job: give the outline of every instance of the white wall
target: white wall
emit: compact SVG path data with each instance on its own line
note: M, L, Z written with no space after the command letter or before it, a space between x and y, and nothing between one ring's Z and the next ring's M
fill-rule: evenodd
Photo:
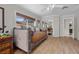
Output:
M58 33L60 32L59 27L59 16L53 16L53 37L59 37L60 34Z
M75 15L74 20L74 37L79 40L79 8L76 8L78 9L74 11L74 17Z
M77 10L77 13L75 15L75 23L74 28L75 26L74 30L75 28L75 35L74 33L75 38L79 40L79 12Z
M77 29L76 33L77 35L76 36L79 41L79 15L77 15Z
M63 17L64 16L60 15L60 29L59 27L60 33L59 34L61 37L65 35L63 35L64 33L64 24L63 26L64 22Z
M0 7L3 7L5 10L5 25L8 27L5 28L5 32L6 30L10 31L11 34L12 32L13 27L17 26L16 25L16 12L22 13L22 14L34 17L34 18L39 19L41 17L39 17L31 12L30 12L23 8L17 5L7 5L9 4L5 5L0 4Z
M74 19L74 38L77 39L77 16L75 14Z
M8 31L6 30L11 31L14 26L15 26L15 21L14 23L15 19L15 18L14 14L15 16L14 9L11 5L0 5L1 8L2 6L5 10L4 9L5 13L5 17L4 15L5 19L5 26L7 26L5 29L5 31Z

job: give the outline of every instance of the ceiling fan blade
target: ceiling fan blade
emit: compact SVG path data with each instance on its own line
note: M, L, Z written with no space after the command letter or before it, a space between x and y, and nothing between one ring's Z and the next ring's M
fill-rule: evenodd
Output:
M68 8L68 6L62 5L55 5L56 8L60 8L63 9Z
M68 8L68 6L64 6L64 7L61 8L64 9Z
M65 5L55 5L55 7L61 8Z

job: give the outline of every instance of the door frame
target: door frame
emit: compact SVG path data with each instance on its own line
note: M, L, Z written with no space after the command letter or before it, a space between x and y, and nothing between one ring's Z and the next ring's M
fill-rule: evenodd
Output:
M65 20L69 20L68 19L72 20L73 28L73 34L70 36L68 36L74 38L74 16L72 15L65 15L64 17L63 15L64 24L63 22L64 26L64 30L65 28ZM64 35L65 37L65 32Z

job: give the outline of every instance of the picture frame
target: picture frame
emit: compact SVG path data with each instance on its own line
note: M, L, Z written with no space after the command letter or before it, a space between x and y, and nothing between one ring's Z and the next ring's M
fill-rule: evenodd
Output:
M2 7L0 7L0 32L3 33L4 33L5 24L3 23L5 23L4 20L4 8Z

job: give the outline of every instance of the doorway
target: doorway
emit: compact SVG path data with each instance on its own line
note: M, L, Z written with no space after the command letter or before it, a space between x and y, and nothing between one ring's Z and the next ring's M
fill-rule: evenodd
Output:
M64 18L64 36L70 37L74 38L74 19L70 18L66 18L65 20Z

